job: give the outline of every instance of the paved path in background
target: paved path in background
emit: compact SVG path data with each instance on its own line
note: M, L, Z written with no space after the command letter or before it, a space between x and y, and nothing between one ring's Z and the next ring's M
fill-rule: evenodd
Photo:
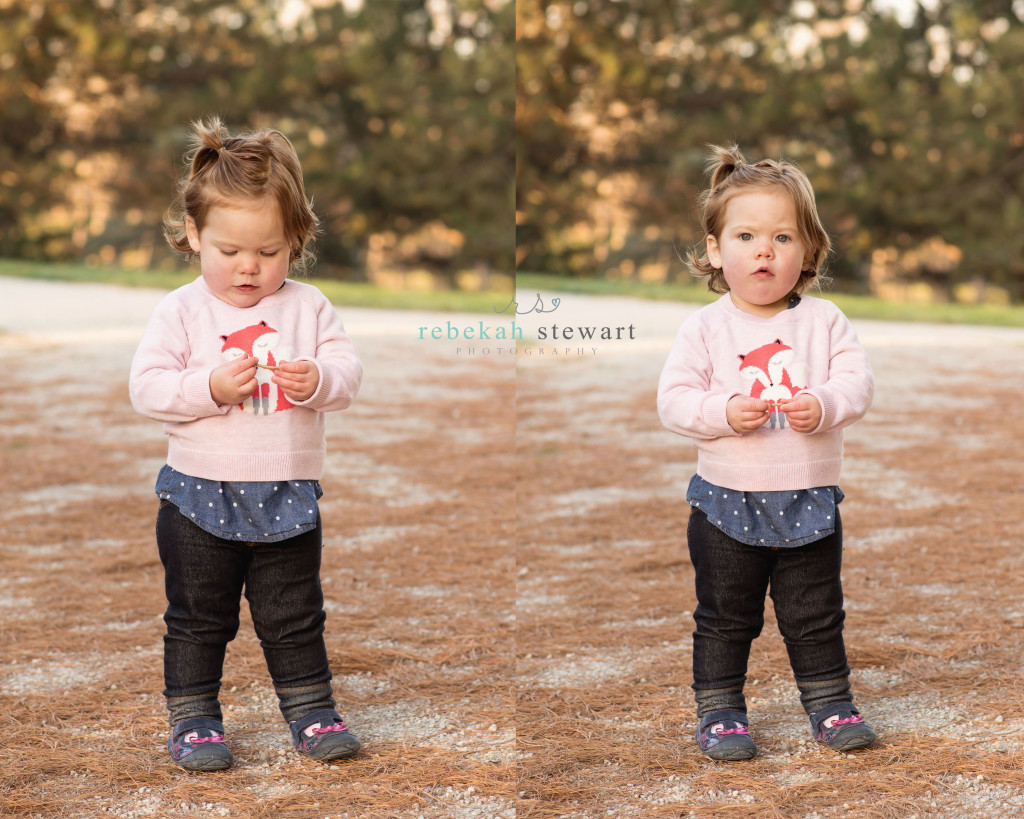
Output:
M22 344L28 341L39 343L68 343L86 340L105 342L131 341L137 342L153 309L167 291L154 288L131 288L105 284L56 282L0 276L0 329L7 337L0 336L0 345ZM343 311L347 331L352 335L387 336L404 335L415 339L416 328L426 321L434 323L448 315L426 311L383 310L345 307Z
M0 337L0 346L32 342L66 343L85 340L106 341L137 341L153 308L167 291L159 289L131 288L95 283L71 283L0 277L0 328L8 337ZM524 312L514 318L525 338L543 345L580 346L580 340L552 342L550 326L627 328L633 325L635 338L628 341L628 328L619 340L585 342L598 348L598 354L641 354L652 351L667 352L666 340L670 343L682 319L698 306L679 303L529 290L518 293L519 310L528 311L542 298L541 311ZM855 322L862 343L869 347L955 347L1024 346L1024 328L1016 328L859 320ZM511 323L511 313L457 314L426 311L341 307L347 331L354 336L398 336L417 341L420 326L478 326L481 321L491 328ZM425 339L433 347L466 345L464 339ZM547 328L547 339L539 342L536 334L541 327ZM531 362L560 360L534 356Z

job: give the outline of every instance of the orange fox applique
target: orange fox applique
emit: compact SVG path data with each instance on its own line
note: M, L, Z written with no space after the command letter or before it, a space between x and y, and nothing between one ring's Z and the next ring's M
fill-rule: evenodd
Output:
M779 404L807 387L806 366L795 358L794 350L777 338L771 343L739 355L740 363L739 370L750 385L750 397L768 401L770 408L769 428L783 429L786 425L786 415L779 410Z
M252 325L227 335L222 335L222 354L225 360L230 361L251 356L256 356L260 365L257 369L257 390L238 407L244 411L249 410L258 415L262 411L264 415L274 412L290 409L294 406L271 380L273 372L279 361L287 360L292 351L286 346L281 344L281 334L262 320L258 325Z

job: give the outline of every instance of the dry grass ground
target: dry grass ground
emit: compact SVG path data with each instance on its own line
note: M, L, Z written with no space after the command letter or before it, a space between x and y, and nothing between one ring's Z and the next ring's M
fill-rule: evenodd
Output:
M683 534L687 510L681 494L695 463L692 445L660 429L653 404L657 376L685 306L567 297L557 316L636 324L638 339L585 355L531 356L464 355L451 343L413 340L423 316L342 310L368 370L363 392L354 408L331 417L324 514L328 641L341 711L364 742L364 752L344 764L322 767L293 753L249 622L229 649L223 701L237 766L222 774L190 775L168 762L161 696L162 575L152 535L156 503L150 489L165 452L159 425L137 416L127 403L126 370L147 306L110 289L5 282L0 359L7 386L0 412L0 464L5 483L0 549L0 815L21 817L200 816L429 819L587 817L1006 817L1024 813L1024 719L1020 708L1024 580L1020 533L1021 438L1015 418L1024 363L1024 336L1018 332L858 323L879 381L875 408L848 432L845 480L847 639L859 704L882 738L874 749L849 756L813 745L772 618L753 650L748 695L759 756L748 764L714 764L694 750L689 659L694 590ZM31 313L38 302L40 316L60 315L60 332L36 328Z
M514 813L514 459L514 369L508 362L458 359L446 345L412 341L415 315L342 310L368 372L358 404L328 421L329 457L322 508L325 525L324 580L328 612L328 644L340 708L365 750L346 763L323 767L293 752L245 607L239 638L229 646L222 700L236 765L229 773L190 775L168 761L162 696L162 574L153 539L156 504L151 485L167 450L159 424L135 415L127 400L127 370L138 331L117 321L144 322L148 313L103 318L112 305L96 303L93 328L62 321L60 334L31 330L0 337L0 364L9 389L0 411L0 472L5 478L0 554L0 815L26 817L190 816L289 817L512 817ZM54 314L89 312L93 299L117 298L120 290L37 284Z
M696 464L691 444L659 428L655 404L657 376L684 308L656 308L640 326L645 342L554 361L550 355L522 361L517 380L518 507L517 554L518 743L521 754L518 817L890 817L1005 817L1024 814L1024 717L1021 713L1024 606L1024 557L1021 546L1022 437L1015 420L1024 365L1024 333L859 323L877 374L877 397L871 414L848 431L844 486L846 633L858 703L881 737L876 747L858 754L839 755L812 742L771 611L763 635L754 643L747 697L760 756L748 763L714 763L699 754L691 738L696 723L689 686L694 581L685 545L685 485ZM646 315L623 301L608 315Z

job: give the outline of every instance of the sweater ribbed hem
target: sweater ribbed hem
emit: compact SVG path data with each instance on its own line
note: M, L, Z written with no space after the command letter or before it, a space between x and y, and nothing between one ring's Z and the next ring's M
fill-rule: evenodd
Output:
M746 462L739 467L734 463L715 462L702 453L698 455L697 473L706 481L721 487L744 492L797 490L839 484L842 461L841 457L813 462L760 464Z
M322 476L325 455L322 450L273 453L196 451L183 448L172 438L170 442L167 463L174 469L187 475L208 480L231 481L250 481L319 480Z

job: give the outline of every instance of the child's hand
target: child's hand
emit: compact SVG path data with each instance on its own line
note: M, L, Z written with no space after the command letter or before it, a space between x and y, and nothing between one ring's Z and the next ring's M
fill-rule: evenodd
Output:
M214 401L221 405L232 404L238 404L251 397L257 386L256 376L258 359L253 356L232 361L214 369L210 376L210 385L211 395Z
M822 418L822 409L818 400L812 395L804 393L794 397L780 402L780 410L785 413L790 427L796 432L809 433L818 428Z
M282 390L287 398L293 402L301 402L310 398L316 390L319 384L319 373L316 366L311 361L300 361L296 362L279 362L277 370L271 380Z
M726 410L727 421L736 432L743 434L757 430L769 419L769 405L766 401L743 396L734 396L728 401Z

